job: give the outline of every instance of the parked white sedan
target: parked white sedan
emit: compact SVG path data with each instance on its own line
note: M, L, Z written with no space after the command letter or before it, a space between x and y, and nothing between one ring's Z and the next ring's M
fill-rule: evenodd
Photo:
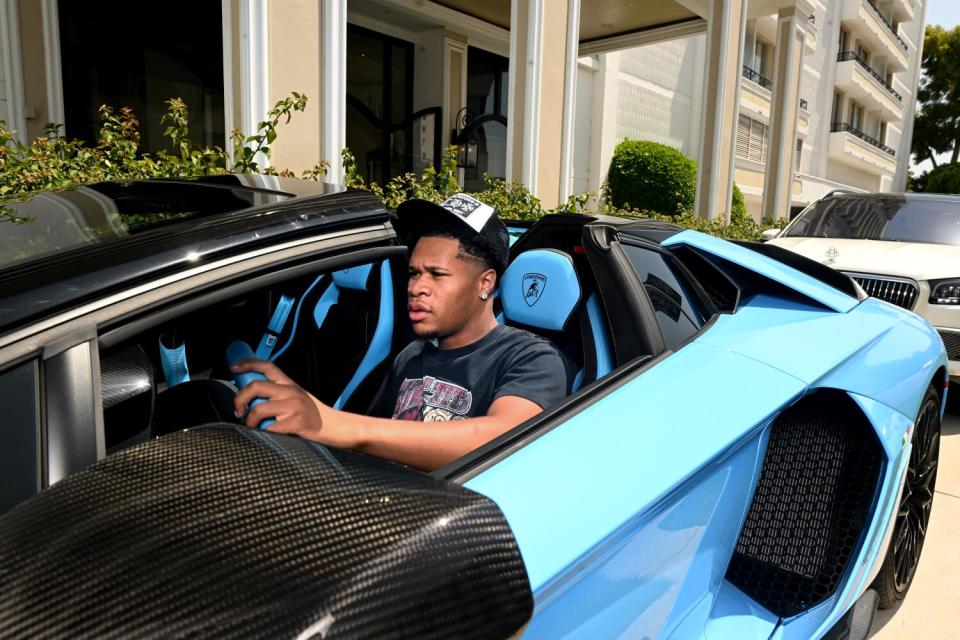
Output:
M851 276L869 295L913 311L928 320L943 338L949 358L949 372L954 382L960 382L960 196L912 193L894 194L859 194L834 192L809 206L778 234L769 233L770 243L819 261Z

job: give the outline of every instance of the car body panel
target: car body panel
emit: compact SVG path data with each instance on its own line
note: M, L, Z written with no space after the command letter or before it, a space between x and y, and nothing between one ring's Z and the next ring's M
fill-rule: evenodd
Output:
M507 516L519 544L538 603L550 585L583 569L579 563L603 546L612 544L626 526L631 536L640 535L646 527L659 527L650 518L684 499L685 493L676 488L748 441L759 442L763 425L784 402L801 394L806 386L799 380L754 360L709 345L692 343L661 362L491 468L467 482L466 486L495 500ZM703 585L705 567L693 561L698 547L681 545L671 562L696 568L692 575L680 572L662 590L650 595L665 622L687 579ZM723 494L715 496L710 512L742 514L746 504ZM708 551L713 560L711 590L717 590L728 557ZM681 435L674 426L681 407L687 432ZM703 505L685 516L691 522L702 522ZM675 539L689 540L691 533L678 527ZM690 389L698 389L698 402L690 403ZM671 445L681 436L686 446L678 448ZM754 381L749 387L738 382L747 379Z
M766 363L799 378L809 385L852 390L880 400L906 415L915 415L919 405L913 386L901 384L906 377L926 386L937 366L945 365L945 360L938 360L938 338L921 319L908 316L891 305L872 299L861 302L851 314L855 319L813 307L766 296L757 296L743 304L735 315L720 315L713 328L698 337L697 341L733 351ZM893 352L909 358L913 354L925 355L914 370L906 368L903 362L889 357Z

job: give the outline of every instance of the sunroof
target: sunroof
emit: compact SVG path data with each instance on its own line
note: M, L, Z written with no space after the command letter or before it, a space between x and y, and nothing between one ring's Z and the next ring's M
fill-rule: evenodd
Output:
M0 265L5 265L80 246L108 242L181 221L225 214L290 199L292 195L281 192L186 182L141 181L126 183L101 183L59 192L46 192L35 194L25 201L3 205L0 209Z

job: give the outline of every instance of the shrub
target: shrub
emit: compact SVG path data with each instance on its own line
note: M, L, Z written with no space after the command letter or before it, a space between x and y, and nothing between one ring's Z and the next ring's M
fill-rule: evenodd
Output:
M950 163L938 166L927 174L926 178L925 191L933 193L938 193L955 194L960 193L960 163Z
M747 212L745 204L745 200L743 194L736 183L733 183L732 196L730 215L730 223L743 224L752 219Z
M610 202L614 207L624 209L644 209L674 215L693 210L696 184L696 163L674 148L654 142L627 139L618 144L614 151L608 174Z

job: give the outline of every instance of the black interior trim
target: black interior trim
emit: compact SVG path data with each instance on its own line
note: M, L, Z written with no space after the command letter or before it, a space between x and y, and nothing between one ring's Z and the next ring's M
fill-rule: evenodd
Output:
M597 279L599 292L611 327L611 340L617 365L628 362L641 355L656 356L666 350L666 344L652 304L630 261L619 242L617 229L604 223L584 226L583 239L587 257Z

